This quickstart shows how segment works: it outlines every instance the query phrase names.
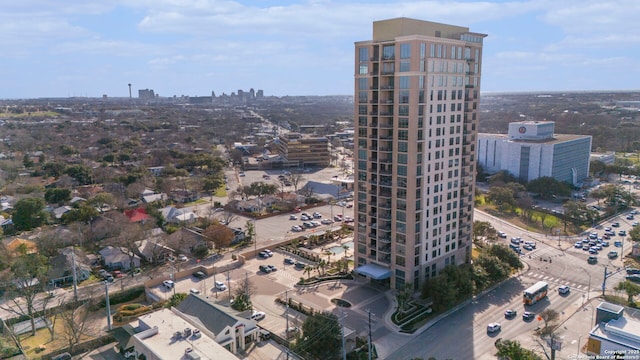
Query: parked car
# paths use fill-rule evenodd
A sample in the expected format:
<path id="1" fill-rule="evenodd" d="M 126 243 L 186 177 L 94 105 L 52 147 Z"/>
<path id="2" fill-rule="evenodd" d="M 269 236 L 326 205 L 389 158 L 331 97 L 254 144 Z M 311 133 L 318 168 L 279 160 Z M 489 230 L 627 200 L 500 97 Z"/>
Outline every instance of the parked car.
<path id="1" fill-rule="evenodd" d="M 192 288 L 190 290 L 191 295 L 192 294 L 200 294 L 200 291 L 198 289 Z"/>
<path id="2" fill-rule="evenodd" d="M 266 251 L 262 251 L 260 252 L 259 252 L 258 256 L 261 258 L 267 258 L 269 257 L 268 253 L 264 252 Z"/>
<path id="3" fill-rule="evenodd" d="M 187 256 L 183 254 L 182 254 L 178 256 L 178 260 L 180 261 L 184 261 L 183 262 L 188 260 Z"/>
<path id="4" fill-rule="evenodd" d="M 618 233 L 619 236 L 626 236 L 626 231 L 624 230 L 620 230 Z"/>
<path id="5" fill-rule="evenodd" d="M 277 271 L 277 267 L 274 265 L 270 264 L 266 266 L 271 270 L 271 272 Z"/>
<path id="6" fill-rule="evenodd" d="M 620 225 L 620 223 L 619 222 L 615 222 L 610 225 L 613 227 L 619 227 Z"/>
<path id="7" fill-rule="evenodd" d="M 588 264 L 597 264 L 598 260 L 597 262 L 597 257 L 594 255 L 590 255 L 588 259 Z"/>
<path id="8" fill-rule="evenodd" d="M 192 274 L 195 278 L 200 279 L 202 279 L 206 277 L 206 274 L 204 272 L 200 271 L 197 271 Z"/>
<path id="9" fill-rule="evenodd" d="M 628 275 L 624 278 L 626 278 L 626 280 L 636 283 L 640 283 L 640 275 L 638 274 L 634 274 L 632 275 Z"/>
<path id="10" fill-rule="evenodd" d="M 259 268 L 260 271 L 266 273 L 270 273 L 271 271 L 271 269 L 266 265 L 260 265 Z"/>
<path id="11" fill-rule="evenodd" d="M 315 212 L 312 214 L 314 219 L 318 219 L 322 218 L 322 214 L 318 212 Z"/>
<path id="12" fill-rule="evenodd" d="M 273 256 L 273 252 L 271 250 L 267 249 L 264 250 L 264 252 L 268 255 L 266 256 L 271 257 Z"/>
<path id="13" fill-rule="evenodd" d="M 299 218 L 295 215 L 290 215 L 289 220 L 296 220 Z"/>
<path id="14" fill-rule="evenodd" d="M 328 225 L 333 223 L 334 221 L 330 219 L 323 219 L 322 221 L 321 219 L 321 224 L 323 224 Z"/>
<path id="15" fill-rule="evenodd" d="M 228 289 L 227 288 L 226 285 L 222 282 L 219 281 L 215 281 L 215 286 L 216 290 L 220 291 L 224 291 Z"/>
<path id="16" fill-rule="evenodd" d="M 640 274 L 640 269 L 629 267 L 630 268 L 626 268 L 626 272 L 629 276 L 630 275 Z"/>
<path id="17" fill-rule="evenodd" d="M 610 251 L 607 255 L 609 259 L 614 259 L 618 257 L 618 253 L 615 251 Z"/>
<path id="18" fill-rule="evenodd" d="M 294 260 L 289 258 L 285 258 L 284 261 L 285 264 L 294 265 L 295 263 L 295 261 Z"/>
<path id="19" fill-rule="evenodd" d="M 498 231 L 498 236 L 501 238 L 505 238 L 507 237 L 506 233 L 502 231 Z"/>
<path id="20" fill-rule="evenodd" d="M 167 288 L 171 289 L 174 288 L 175 284 L 174 281 L 170 280 L 164 280 L 163 283 L 163 285 Z"/>
<path id="21" fill-rule="evenodd" d="M 295 268 L 302 269 L 306 268 L 307 265 L 304 263 L 300 262 L 296 262 L 295 264 Z"/>

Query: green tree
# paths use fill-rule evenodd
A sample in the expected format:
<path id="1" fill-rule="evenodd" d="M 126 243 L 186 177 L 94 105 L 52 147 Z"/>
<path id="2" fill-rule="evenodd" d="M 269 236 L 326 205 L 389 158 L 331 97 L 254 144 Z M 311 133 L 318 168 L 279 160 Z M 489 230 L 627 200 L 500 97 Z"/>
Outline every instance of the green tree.
<path id="1" fill-rule="evenodd" d="M 30 154 L 24 154 L 23 160 L 23 164 L 25 168 L 30 168 L 34 166 L 34 162 L 33 161 L 29 155 Z"/>
<path id="2" fill-rule="evenodd" d="M 81 185 L 87 185 L 92 183 L 92 169 L 85 165 L 74 165 L 69 167 L 65 170 L 65 174 L 66 174 L 73 178 Z"/>
<path id="3" fill-rule="evenodd" d="M 518 255 L 508 247 L 502 244 L 493 244 L 488 250 L 488 254 L 497 258 L 503 263 L 507 264 L 511 270 L 519 270 L 524 268 L 524 266 L 520 259 Z"/>
<path id="4" fill-rule="evenodd" d="M 47 203 L 54 204 L 58 204 L 62 203 L 71 199 L 71 190 L 67 188 L 49 188 L 45 190 L 44 198 Z"/>
<path id="5" fill-rule="evenodd" d="M 629 305 L 634 304 L 633 297 L 639 294 L 640 294 L 640 286 L 630 281 L 626 280 L 621 282 L 620 282 L 616 285 L 615 290 L 623 291 L 627 293 L 628 299 L 628 303 L 631 304 Z"/>
<path id="6" fill-rule="evenodd" d="M 45 204 L 42 198 L 25 198 L 18 201 L 15 205 L 12 219 L 16 229 L 22 231 L 29 231 L 46 223 L 47 215 L 44 209 Z"/>
<path id="7" fill-rule="evenodd" d="M 593 177 L 601 175 L 604 171 L 606 167 L 606 166 L 603 161 L 598 160 L 594 160 L 590 162 L 590 166 L 589 169 Z"/>
<path id="8" fill-rule="evenodd" d="M 335 360 L 340 359 L 342 334 L 340 324 L 336 315 L 326 312 L 316 313 L 306 318 L 302 326 L 303 335 L 294 346 L 294 350 L 308 355 L 310 359 Z"/>
<path id="9" fill-rule="evenodd" d="M 505 170 L 501 170 L 493 175 L 489 178 L 489 183 L 492 185 L 500 186 L 507 183 L 513 182 L 517 182 L 517 178 L 512 174 Z"/>
<path id="10" fill-rule="evenodd" d="M 486 254 L 482 254 L 476 259 L 474 264 L 480 266 L 487 272 L 488 280 L 492 283 L 499 281 L 507 277 L 510 273 L 510 268 L 508 264 L 504 262 L 500 259 L 498 257 Z"/>
<path id="11" fill-rule="evenodd" d="M 187 298 L 188 294 L 184 293 L 177 293 L 172 295 L 165 305 L 166 309 L 167 308 L 177 307 L 183 300 Z"/>
<path id="12" fill-rule="evenodd" d="M 636 242 L 640 241 L 640 226 L 637 226 L 633 227 L 629 230 L 628 235 L 632 240 Z"/>
<path id="13" fill-rule="evenodd" d="M 63 214 L 61 219 L 63 223 L 67 224 L 78 221 L 86 224 L 88 223 L 99 215 L 99 213 L 96 208 L 86 203 L 80 203 L 78 206 Z"/>
<path id="14" fill-rule="evenodd" d="M 524 349 L 518 341 L 512 340 L 503 339 L 499 339 L 494 343 L 497 350 L 496 356 L 500 359 L 507 360 L 542 360 L 542 357 L 536 354 L 532 350 Z"/>
<path id="15" fill-rule="evenodd" d="M 515 204 L 515 199 L 513 190 L 507 187 L 494 186 L 490 188 L 487 198 L 490 202 L 498 206 L 498 209 L 503 212 L 511 210 Z"/>
<path id="16" fill-rule="evenodd" d="M 539 195 L 543 198 L 548 199 L 554 196 L 559 197 L 565 197 L 571 195 L 571 187 L 567 184 L 559 181 L 552 177 L 543 177 L 537 178 L 529 182 L 526 187 L 528 191 Z"/>
<path id="17" fill-rule="evenodd" d="M 497 231 L 491 223 L 482 221 L 474 221 L 473 226 L 473 234 L 474 242 L 478 243 L 483 237 L 489 240 L 495 240 L 497 235 Z"/>

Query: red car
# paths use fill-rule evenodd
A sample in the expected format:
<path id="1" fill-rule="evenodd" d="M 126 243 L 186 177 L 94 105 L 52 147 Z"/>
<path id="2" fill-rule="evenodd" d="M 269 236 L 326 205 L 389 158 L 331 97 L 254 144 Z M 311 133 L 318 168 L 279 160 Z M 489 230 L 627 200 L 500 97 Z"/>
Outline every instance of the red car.
<path id="1" fill-rule="evenodd" d="M 114 272 L 113 270 L 113 275 L 115 278 L 119 278 L 123 277 L 123 275 L 120 270 L 115 270 Z"/>
<path id="2" fill-rule="evenodd" d="M 301 211 L 301 209 L 300 208 L 296 208 L 292 211 L 295 213 L 300 213 Z"/>

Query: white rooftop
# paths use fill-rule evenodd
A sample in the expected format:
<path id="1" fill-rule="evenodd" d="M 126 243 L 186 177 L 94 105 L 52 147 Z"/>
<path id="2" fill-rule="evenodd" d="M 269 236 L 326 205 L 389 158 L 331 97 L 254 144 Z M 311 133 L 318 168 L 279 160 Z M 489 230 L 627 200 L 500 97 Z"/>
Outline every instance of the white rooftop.
<path id="1" fill-rule="evenodd" d="M 206 330 L 199 329 L 201 336 L 197 337 L 191 336 L 185 336 L 185 329 L 189 328 L 192 332 L 196 328 L 173 312 L 167 308 L 139 317 L 140 329 L 149 329 L 136 334 L 135 338 L 143 344 L 147 351 L 151 351 L 160 359 L 174 360 L 179 359 L 205 359 L 228 360 L 235 360 L 239 359 L 221 345 L 217 343 L 214 339 L 208 336 Z"/>

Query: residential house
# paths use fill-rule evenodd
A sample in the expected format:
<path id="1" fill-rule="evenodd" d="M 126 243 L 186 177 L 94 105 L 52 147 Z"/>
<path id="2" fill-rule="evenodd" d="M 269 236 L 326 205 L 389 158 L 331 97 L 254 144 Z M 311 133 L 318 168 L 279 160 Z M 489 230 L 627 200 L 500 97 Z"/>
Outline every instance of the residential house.
<path id="1" fill-rule="evenodd" d="M 88 279 L 91 274 L 91 269 L 85 256 L 81 250 L 76 250 L 72 247 L 67 247 L 60 250 L 58 255 L 50 259 L 50 268 L 48 273 L 49 283 L 58 285 L 73 282 L 73 270 L 75 265 L 76 277 L 76 281 L 79 282 Z"/>
<path id="2" fill-rule="evenodd" d="M 8 242 L 4 244 L 8 254 L 12 256 L 16 256 L 21 255 L 23 251 L 27 254 L 33 254 L 38 252 L 37 244 L 33 241 L 20 238 L 7 239 Z"/>
<path id="3" fill-rule="evenodd" d="M 140 257 L 127 249 L 123 247 L 106 246 L 98 252 L 100 255 L 102 264 L 107 268 L 111 270 L 122 270 L 127 271 L 131 269 L 133 264 L 133 268 L 140 268 Z M 133 256 L 133 259 L 130 257 Z"/>
<path id="4" fill-rule="evenodd" d="M 199 199 L 199 195 L 198 193 L 194 191 L 184 190 L 174 190 L 170 192 L 170 199 L 177 203 L 186 203 L 193 202 Z"/>
<path id="5" fill-rule="evenodd" d="M 160 238 L 151 238 L 138 241 L 135 243 L 138 248 L 138 251 L 141 255 L 144 260 L 145 261 L 152 264 L 161 263 L 165 261 L 175 253 L 173 249 L 159 242 Z"/>
<path id="6" fill-rule="evenodd" d="M 167 195 L 163 193 L 155 193 L 151 194 L 142 196 L 142 202 L 148 204 L 159 201 L 164 201 L 168 199 Z"/>
<path id="7" fill-rule="evenodd" d="M 160 212 L 164 220 L 169 223 L 191 223 L 195 221 L 197 217 L 196 214 L 189 210 L 183 209 L 179 209 L 173 206 L 168 206 L 161 209 L 160 208 Z"/>
<path id="8" fill-rule="evenodd" d="M 130 222 L 138 222 L 143 223 L 152 218 L 151 217 L 151 216 L 147 214 L 146 210 L 143 208 L 138 208 L 134 209 L 126 210 L 125 211 L 124 213 L 127 218 L 129 218 Z"/>
<path id="9" fill-rule="evenodd" d="M 233 228 L 229 227 L 230 230 L 232 230 L 234 237 L 231 243 L 231 244 L 235 244 L 240 242 L 245 239 L 246 235 L 245 231 L 240 228 Z"/>
<path id="10" fill-rule="evenodd" d="M 178 252 L 181 253 L 190 253 L 194 250 L 201 247 L 206 247 L 209 249 L 213 249 L 213 243 L 205 240 L 201 233 L 193 229 L 183 227 L 171 234 L 170 234 L 167 240 L 167 244 Z"/>
<path id="11" fill-rule="evenodd" d="M 63 215 L 72 210 L 72 207 L 68 206 L 63 206 L 55 208 L 51 212 L 52 216 L 59 220 L 60 219 L 61 219 Z"/>

